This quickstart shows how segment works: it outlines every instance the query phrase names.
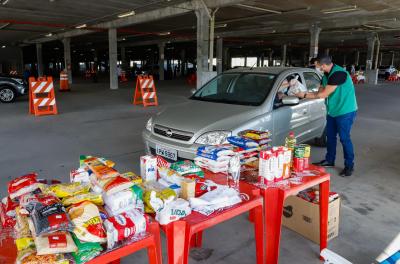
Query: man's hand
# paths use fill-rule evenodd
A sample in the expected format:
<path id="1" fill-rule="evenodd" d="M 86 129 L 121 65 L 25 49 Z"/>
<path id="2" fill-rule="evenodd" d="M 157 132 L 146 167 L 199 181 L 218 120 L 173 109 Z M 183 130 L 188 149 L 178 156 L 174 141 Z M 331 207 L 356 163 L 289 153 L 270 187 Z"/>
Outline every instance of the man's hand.
<path id="1" fill-rule="evenodd" d="M 306 93 L 304 92 L 298 92 L 300 93 L 296 93 L 295 96 L 301 99 L 303 99 Z"/>

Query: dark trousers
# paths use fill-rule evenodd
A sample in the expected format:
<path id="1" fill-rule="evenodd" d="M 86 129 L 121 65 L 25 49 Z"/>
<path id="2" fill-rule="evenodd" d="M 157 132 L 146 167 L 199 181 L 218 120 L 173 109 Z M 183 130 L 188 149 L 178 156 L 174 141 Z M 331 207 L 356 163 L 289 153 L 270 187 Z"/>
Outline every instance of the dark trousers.
<path id="1" fill-rule="evenodd" d="M 327 148 L 326 161 L 335 164 L 336 154 L 337 138 L 337 134 L 339 134 L 340 141 L 343 147 L 344 158 L 345 162 L 345 167 L 350 168 L 354 168 L 354 150 L 350 135 L 351 133 L 351 128 L 356 116 L 357 111 L 335 117 L 327 115 Z"/>

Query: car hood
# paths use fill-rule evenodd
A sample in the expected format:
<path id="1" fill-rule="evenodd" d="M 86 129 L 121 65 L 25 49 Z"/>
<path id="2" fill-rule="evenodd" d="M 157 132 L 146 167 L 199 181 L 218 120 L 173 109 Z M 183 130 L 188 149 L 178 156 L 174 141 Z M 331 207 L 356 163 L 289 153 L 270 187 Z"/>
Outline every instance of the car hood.
<path id="1" fill-rule="evenodd" d="M 228 104 L 207 102 L 194 100 L 189 100 L 185 103 L 167 108 L 162 112 L 158 114 L 154 117 L 153 122 L 155 124 L 171 128 L 194 133 L 195 134 L 201 134 L 208 131 L 221 130 L 230 130 L 235 128 L 235 125 L 239 125 L 248 120 L 259 112 L 259 107 Z"/>

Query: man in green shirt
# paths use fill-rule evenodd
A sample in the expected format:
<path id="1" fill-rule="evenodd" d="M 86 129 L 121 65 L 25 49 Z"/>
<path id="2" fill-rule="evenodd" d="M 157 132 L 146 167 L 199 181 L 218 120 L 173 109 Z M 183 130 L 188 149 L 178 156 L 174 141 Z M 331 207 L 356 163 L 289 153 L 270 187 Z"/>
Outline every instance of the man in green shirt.
<path id="1" fill-rule="evenodd" d="M 296 95 L 300 98 L 318 99 L 322 98 L 326 99 L 327 113 L 327 123 L 326 127 L 327 137 L 327 153 L 325 159 L 315 164 L 327 167 L 332 167 L 335 165 L 337 138 L 338 133 L 342 144 L 344 153 L 345 167 L 339 175 L 346 176 L 351 176 L 354 169 L 354 150 L 350 135 L 352 125 L 355 119 L 358 108 L 355 93 L 355 89 L 350 75 L 341 67 L 333 63 L 329 56 L 324 55 L 318 57 L 316 61 L 316 66 L 321 69 L 324 73 L 322 80 L 322 84 L 318 92 L 312 93 L 309 92 L 305 93 L 303 92 Z"/>

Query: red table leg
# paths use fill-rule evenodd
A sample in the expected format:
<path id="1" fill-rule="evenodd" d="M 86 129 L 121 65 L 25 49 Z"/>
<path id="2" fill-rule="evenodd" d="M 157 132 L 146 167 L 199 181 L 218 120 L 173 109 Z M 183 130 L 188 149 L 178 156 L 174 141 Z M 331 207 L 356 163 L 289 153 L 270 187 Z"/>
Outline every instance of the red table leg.
<path id="1" fill-rule="evenodd" d="M 281 232 L 281 226 L 283 209 L 284 201 L 284 191 L 278 188 L 269 188 L 264 191 L 264 214 L 266 225 L 266 252 L 265 250 L 267 264 L 278 264 L 279 248 Z"/>
<path id="2" fill-rule="evenodd" d="M 263 211 L 263 206 L 259 206 L 250 211 L 252 212 L 249 214 L 252 215 L 254 224 L 255 237 L 256 245 L 256 254 L 257 264 L 261 264 L 264 263 L 264 232 Z"/>
<path id="3" fill-rule="evenodd" d="M 119 260 L 115 260 L 111 262 L 108 263 L 110 264 L 120 264 L 120 260 L 118 259 Z"/>
<path id="4" fill-rule="evenodd" d="M 168 264 L 184 264 L 187 259 L 185 261 L 184 250 L 185 246 L 186 230 L 186 222 L 182 221 L 176 221 L 171 223 L 166 226 L 167 249 L 168 255 Z M 190 241 L 187 243 L 190 244 Z"/>
<path id="5" fill-rule="evenodd" d="M 149 232 L 153 234 L 154 240 L 154 245 L 147 248 L 148 254 L 149 264 L 161 264 L 162 262 L 161 242 L 159 224 L 155 222 L 154 222 L 150 224 L 149 228 Z"/>
<path id="6" fill-rule="evenodd" d="M 321 251 L 326 248 L 327 248 L 327 238 L 328 218 L 329 196 L 330 181 L 327 181 L 320 183 L 319 188 L 320 202 L 319 200 L 320 218 L 320 251 Z M 321 259 L 323 260 L 322 256 Z"/>

